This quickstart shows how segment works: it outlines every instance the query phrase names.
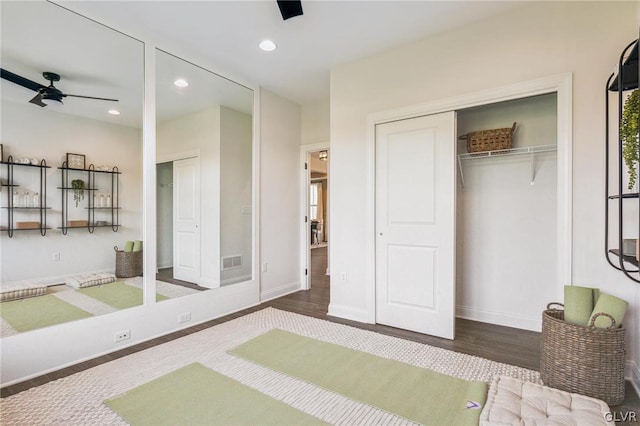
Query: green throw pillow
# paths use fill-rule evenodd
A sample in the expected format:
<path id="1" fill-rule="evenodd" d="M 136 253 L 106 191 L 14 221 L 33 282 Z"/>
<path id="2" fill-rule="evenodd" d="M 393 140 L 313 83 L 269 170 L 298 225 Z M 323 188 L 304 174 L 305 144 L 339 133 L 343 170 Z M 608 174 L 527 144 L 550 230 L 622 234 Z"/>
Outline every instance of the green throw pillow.
<path id="1" fill-rule="evenodd" d="M 616 322 L 617 328 L 621 326 L 628 306 L 628 302 L 615 296 L 610 295 L 605 293 L 601 293 L 600 297 L 596 303 L 589 321 L 596 313 L 603 312 L 608 314 L 614 317 Z M 595 326 L 599 328 L 609 328 L 611 324 L 611 320 L 607 317 L 601 316 L 595 320 Z"/>
<path id="2" fill-rule="evenodd" d="M 564 288 L 564 320 L 567 322 L 578 325 L 587 326 L 595 304 L 594 300 L 595 296 L 593 292 L 597 291 L 598 295 L 600 290 L 591 288 L 571 285 L 566 285 Z"/>

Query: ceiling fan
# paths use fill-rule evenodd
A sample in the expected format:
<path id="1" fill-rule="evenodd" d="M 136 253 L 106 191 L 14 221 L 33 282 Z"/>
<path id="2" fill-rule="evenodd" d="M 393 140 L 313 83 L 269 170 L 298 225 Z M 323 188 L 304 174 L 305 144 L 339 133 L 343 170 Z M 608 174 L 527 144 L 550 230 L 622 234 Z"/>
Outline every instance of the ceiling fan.
<path id="1" fill-rule="evenodd" d="M 293 17 L 298 16 L 303 14 L 301 0 L 276 0 L 281 13 L 283 20 L 286 20 Z"/>
<path id="2" fill-rule="evenodd" d="M 63 105 L 62 99 L 66 97 L 73 97 L 117 102 L 117 99 L 104 98 L 78 95 L 64 93 L 54 86 L 54 82 L 60 81 L 60 75 L 52 72 L 43 72 L 44 79 L 49 81 L 49 86 L 45 86 L 39 83 L 33 81 L 4 69 L 0 68 L 0 77 L 18 85 L 37 92 L 37 93 L 29 102 L 42 107 L 54 104 Z"/>

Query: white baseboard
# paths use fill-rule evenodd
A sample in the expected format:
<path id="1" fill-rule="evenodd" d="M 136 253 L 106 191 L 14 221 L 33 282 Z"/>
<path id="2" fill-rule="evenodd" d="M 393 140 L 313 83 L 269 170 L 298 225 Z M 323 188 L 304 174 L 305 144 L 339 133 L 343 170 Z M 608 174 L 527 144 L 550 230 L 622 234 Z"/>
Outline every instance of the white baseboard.
<path id="1" fill-rule="evenodd" d="M 200 280 L 195 284 L 211 289 L 215 288 L 219 288 L 221 283 L 220 283 L 219 279 L 214 278 L 210 277 L 205 277 L 201 276 Z"/>
<path id="2" fill-rule="evenodd" d="M 364 309 L 357 308 L 341 305 L 330 303 L 328 309 L 328 315 L 341 318 L 359 322 L 364 323 L 368 323 L 368 312 Z"/>
<path id="3" fill-rule="evenodd" d="M 628 360 L 626 364 L 625 378 L 630 381 L 635 390 L 638 397 L 640 397 L 640 367 L 634 361 Z"/>
<path id="4" fill-rule="evenodd" d="M 298 281 L 279 286 L 275 288 L 263 291 L 261 291 L 260 296 L 260 301 L 263 302 L 277 298 L 297 291 L 302 290 L 301 283 Z"/>
<path id="5" fill-rule="evenodd" d="M 172 268 L 173 266 L 172 262 L 167 264 L 158 264 L 157 269 L 161 269 Z"/>
<path id="6" fill-rule="evenodd" d="M 245 276 L 240 276 L 221 280 L 220 285 L 223 286 L 229 285 L 242 282 L 251 280 L 251 275 L 243 275 Z"/>
<path id="7" fill-rule="evenodd" d="M 489 311 L 466 306 L 458 305 L 456 308 L 456 317 L 476 321 L 527 330 L 540 332 L 542 323 L 541 316 L 536 318 L 532 317 L 515 315 L 509 313 Z"/>

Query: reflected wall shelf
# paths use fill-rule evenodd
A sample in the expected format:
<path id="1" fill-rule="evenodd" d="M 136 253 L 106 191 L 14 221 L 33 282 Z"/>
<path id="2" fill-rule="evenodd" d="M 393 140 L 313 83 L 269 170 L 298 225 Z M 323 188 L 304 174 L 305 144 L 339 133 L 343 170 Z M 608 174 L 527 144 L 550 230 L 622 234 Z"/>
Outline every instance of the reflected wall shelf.
<path id="1" fill-rule="evenodd" d="M 464 176 L 462 164 L 462 161 L 492 158 L 498 158 L 507 156 L 522 155 L 530 155 L 531 169 L 530 184 L 535 184 L 535 154 L 540 153 L 557 151 L 557 145 L 553 144 L 544 145 L 521 147 L 500 150 L 488 151 L 473 153 L 463 153 L 457 155 L 458 165 L 462 185 L 464 188 Z"/>
<path id="2" fill-rule="evenodd" d="M 623 272 L 625 276 L 634 281 L 640 283 L 640 275 L 638 275 L 638 262 L 635 256 L 624 255 L 619 249 L 623 244 L 625 236 L 625 224 L 628 228 L 630 220 L 636 221 L 638 230 L 640 230 L 640 208 L 638 192 L 625 193 L 624 176 L 625 169 L 623 165 L 623 142 L 618 131 L 617 142 L 610 141 L 610 92 L 617 92 L 616 124 L 619 130 L 622 121 L 624 92 L 638 88 L 638 40 L 634 40 L 624 48 L 619 58 L 617 69 L 618 73 L 611 74 L 606 83 L 605 90 L 605 239 L 605 245 L 604 250 L 607 261 L 613 268 Z M 625 206 L 634 206 L 637 210 L 637 217 L 632 219 L 624 217 Z M 618 152 L 614 168 L 610 163 L 610 151 L 613 146 Z M 617 206 L 618 214 L 612 218 L 609 211 L 613 206 Z M 609 227 L 614 226 L 616 231 L 615 235 L 610 236 Z M 610 182 L 614 183 L 613 195 L 611 193 Z"/>
<path id="3" fill-rule="evenodd" d="M 40 231 L 41 236 L 45 236 L 48 229 L 47 224 L 47 212 L 50 208 L 46 204 L 47 197 L 46 194 L 46 169 L 50 168 L 44 159 L 37 164 L 26 164 L 14 162 L 13 157 L 9 155 L 6 162 L 0 162 L 0 163 L 6 167 L 6 181 L 1 184 L 1 188 L 5 188 L 6 198 L 6 205 L 1 208 L 7 211 L 7 215 L 6 226 L 1 227 L 0 231 L 7 232 L 8 237 L 12 239 L 14 231 Z M 36 202 L 37 206 L 15 206 L 13 195 L 14 189 L 21 186 L 15 182 L 14 175 L 14 167 L 39 170 L 39 188 L 38 197 Z M 15 221 L 15 214 L 16 210 L 27 214 L 31 212 L 39 212 L 39 222 L 33 222 L 35 226 L 31 226 L 26 228 L 18 227 Z"/>
<path id="4" fill-rule="evenodd" d="M 93 233 L 96 228 L 110 228 L 116 233 L 120 227 L 119 220 L 120 208 L 119 203 L 119 176 L 121 173 L 117 166 L 107 170 L 96 170 L 92 163 L 87 169 L 68 168 L 65 161 L 62 166 L 57 168 L 62 171 L 61 186 L 57 188 L 60 189 L 62 194 L 62 225 L 57 229 L 61 229 L 63 234 L 66 235 L 69 229 L 87 229 L 89 233 Z M 69 214 L 69 192 L 74 190 L 70 184 L 70 175 L 80 177 L 84 175 L 86 178 L 87 187 L 82 190 L 86 191 L 85 197 L 86 225 L 70 225 Z M 110 201 L 107 206 L 101 205 L 96 206 L 96 196 L 99 189 L 97 185 L 97 179 L 102 181 L 101 184 L 107 184 L 107 195 Z M 107 213 L 106 217 L 109 217 L 110 221 L 96 219 L 96 212 L 101 213 Z M 103 176 L 105 179 L 98 178 Z"/>

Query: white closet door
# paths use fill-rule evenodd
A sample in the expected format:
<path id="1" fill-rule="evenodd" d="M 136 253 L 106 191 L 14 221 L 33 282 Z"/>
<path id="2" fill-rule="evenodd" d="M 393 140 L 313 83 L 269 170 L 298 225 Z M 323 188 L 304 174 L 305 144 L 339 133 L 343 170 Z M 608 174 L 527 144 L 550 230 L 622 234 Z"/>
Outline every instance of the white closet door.
<path id="1" fill-rule="evenodd" d="M 376 322 L 427 334 L 453 339 L 455 319 L 455 112 L 438 114 L 376 125 Z"/>
<path id="2" fill-rule="evenodd" d="M 174 278 L 194 283 L 200 283 L 200 184 L 199 161 L 198 157 L 175 161 L 173 169 L 174 195 L 173 211 L 174 225 Z"/>

